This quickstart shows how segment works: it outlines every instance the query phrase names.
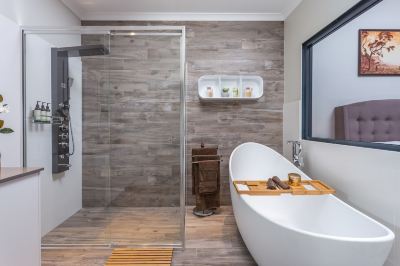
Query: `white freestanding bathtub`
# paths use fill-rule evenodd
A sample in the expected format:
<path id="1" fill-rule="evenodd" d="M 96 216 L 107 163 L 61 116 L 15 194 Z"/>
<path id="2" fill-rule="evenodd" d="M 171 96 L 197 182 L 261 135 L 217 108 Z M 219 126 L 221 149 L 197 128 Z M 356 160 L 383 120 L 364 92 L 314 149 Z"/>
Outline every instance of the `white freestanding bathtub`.
<path id="1" fill-rule="evenodd" d="M 287 180 L 287 173 L 294 172 L 301 174 L 302 179 L 310 179 L 281 155 L 273 150 L 263 145 L 255 143 L 247 143 L 241 145 L 234 150 L 230 158 L 231 197 L 235 216 L 239 230 L 245 243 L 258 265 L 263 266 L 379 266 L 383 265 L 391 249 L 394 238 L 393 231 L 340 200 L 332 195 L 310 196 L 295 196 L 291 195 L 273 196 L 261 196 L 239 195 L 232 184 L 232 180 L 265 180 L 274 175 Z"/>

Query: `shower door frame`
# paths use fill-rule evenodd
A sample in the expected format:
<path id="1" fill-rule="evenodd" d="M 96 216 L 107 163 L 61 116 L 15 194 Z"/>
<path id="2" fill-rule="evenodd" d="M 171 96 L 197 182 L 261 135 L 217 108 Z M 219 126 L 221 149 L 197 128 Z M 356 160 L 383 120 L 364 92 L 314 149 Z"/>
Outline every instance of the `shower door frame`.
<path id="1" fill-rule="evenodd" d="M 170 26 L 162 25 L 160 26 L 84 26 L 62 27 L 21 27 L 22 49 L 22 111 L 23 117 L 22 121 L 23 137 L 23 166 L 27 167 L 27 130 L 26 97 L 26 35 L 31 34 L 74 34 L 78 35 L 91 34 L 117 35 L 122 34 L 146 36 L 180 36 L 180 240 L 181 244 L 166 244 L 160 245 L 185 249 L 186 197 L 186 119 L 186 78 L 187 74 L 186 69 L 186 30 L 185 26 Z M 105 245 L 77 244 L 70 244 L 60 245 L 60 247 L 75 247 L 90 246 L 94 247 L 115 246 L 111 239 L 110 243 Z M 138 246 L 153 246 L 150 244 L 143 244 Z"/>

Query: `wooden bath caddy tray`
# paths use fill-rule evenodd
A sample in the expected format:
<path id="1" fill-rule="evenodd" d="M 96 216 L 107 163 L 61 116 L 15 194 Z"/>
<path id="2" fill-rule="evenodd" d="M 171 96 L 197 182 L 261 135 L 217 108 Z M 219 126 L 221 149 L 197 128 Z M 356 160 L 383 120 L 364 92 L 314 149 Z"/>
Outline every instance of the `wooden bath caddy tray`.
<path id="1" fill-rule="evenodd" d="M 260 196 L 261 195 L 267 196 L 271 196 L 292 193 L 290 194 L 297 195 L 313 195 L 334 194 L 336 191 L 321 181 L 317 180 L 305 180 L 301 181 L 301 185 L 297 187 L 293 186 L 288 190 L 285 190 L 278 188 L 275 190 L 271 190 L 267 189 L 267 180 L 263 181 L 234 181 L 233 183 L 236 189 L 239 194 L 254 195 Z M 288 181 L 282 181 L 287 184 L 288 184 Z"/>

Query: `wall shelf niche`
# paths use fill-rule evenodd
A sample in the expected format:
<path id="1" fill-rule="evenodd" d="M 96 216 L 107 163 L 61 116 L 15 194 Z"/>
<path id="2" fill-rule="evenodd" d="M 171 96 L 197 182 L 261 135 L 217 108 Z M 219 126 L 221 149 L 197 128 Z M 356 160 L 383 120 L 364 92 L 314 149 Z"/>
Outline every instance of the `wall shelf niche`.
<path id="1" fill-rule="evenodd" d="M 200 100 L 205 101 L 256 101 L 260 99 L 263 95 L 263 80 L 260 76 L 242 75 L 206 75 L 199 78 L 198 83 L 198 93 Z"/>

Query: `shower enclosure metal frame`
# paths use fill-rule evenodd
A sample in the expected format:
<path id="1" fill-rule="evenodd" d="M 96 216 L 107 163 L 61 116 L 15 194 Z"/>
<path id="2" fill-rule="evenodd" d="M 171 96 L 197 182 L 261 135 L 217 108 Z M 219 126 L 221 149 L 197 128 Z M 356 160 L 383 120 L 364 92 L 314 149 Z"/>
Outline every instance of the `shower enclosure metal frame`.
<path id="1" fill-rule="evenodd" d="M 180 36 L 180 217 L 180 237 L 181 245 L 174 244 L 168 245 L 177 248 L 185 248 L 185 235 L 186 193 L 186 31 L 185 26 L 163 26 L 85 26 L 63 27 L 21 27 L 22 41 L 22 109 L 23 117 L 22 121 L 23 135 L 23 166 L 27 167 L 27 131 L 26 98 L 26 36 L 30 34 L 68 34 L 72 35 L 77 34 L 103 34 L 111 36 L 113 35 L 160 36 Z M 86 244 L 75 244 L 73 245 L 62 245 L 65 246 L 89 246 Z M 104 247 L 104 245 L 88 245 L 91 246 L 100 246 Z M 143 246 L 149 246 L 144 243 Z"/>

